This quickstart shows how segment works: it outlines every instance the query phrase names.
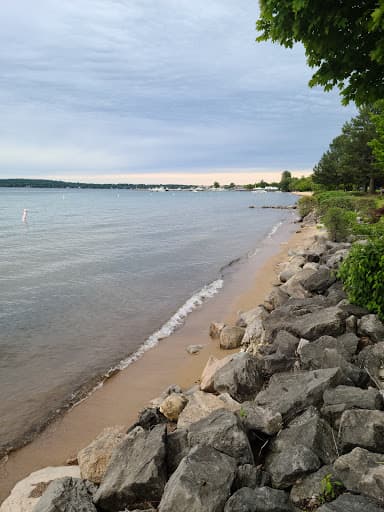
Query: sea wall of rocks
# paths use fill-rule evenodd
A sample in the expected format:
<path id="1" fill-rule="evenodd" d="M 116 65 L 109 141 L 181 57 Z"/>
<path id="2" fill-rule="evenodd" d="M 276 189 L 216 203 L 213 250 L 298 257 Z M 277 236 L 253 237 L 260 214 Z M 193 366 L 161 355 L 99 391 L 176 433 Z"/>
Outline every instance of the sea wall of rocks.
<path id="1" fill-rule="evenodd" d="M 351 245 L 332 243 L 319 234 L 307 248 L 292 252 L 288 262 L 282 266 L 278 280 L 263 304 L 239 314 L 236 326 L 212 323 L 209 334 L 224 349 L 239 347 L 239 352 L 219 359 L 210 358 L 202 375 L 200 385 L 185 391 L 174 384 L 139 414 L 138 421 L 127 430 L 119 428 L 108 429 L 78 455 L 80 478 L 69 476 L 53 480 L 33 505 L 33 512 L 115 512 L 140 510 L 166 512 L 290 512 L 297 510 L 327 512 L 380 512 L 384 506 L 384 407 L 382 385 L 384 377 L 384 326 L 376 316 L 348 302 L 336 274 L 338 266 L 348 253 Z M 2 512 L 22 509 L 3 508 Z"/>

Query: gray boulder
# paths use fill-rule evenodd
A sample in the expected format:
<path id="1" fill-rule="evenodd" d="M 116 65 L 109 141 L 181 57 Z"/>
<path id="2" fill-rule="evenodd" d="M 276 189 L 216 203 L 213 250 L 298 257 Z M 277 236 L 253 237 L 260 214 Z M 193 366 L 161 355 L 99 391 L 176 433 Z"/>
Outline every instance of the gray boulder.
<path id="1" fill-rule="evenodd" d="M 289 295 L 285 292 L 278 286 L 274 286 L 271 291 L 267 296 L 265 299 L 264 304 L 265 308 L 269 311 L 273 310 L 281 306 L 286 303 L 289 299 Z"/>
<path id="2" fill-rule="evenodd" d="M 228 350 L 229 349 L 235 349 L 240 347 L 245 332 L 245 328 L 234 326 L 233 327 L 227 326 L 222 329 L 220 336 L 220 348 Z"/>
<path id="3" fill-rule="evenodd" d="M 349 249 L 341 249 L 333 253 L 327 255 L 322 258 L 323 263 L 324 263 L 330 268 L 336 270 L 348 255 L 349 253 Z"/>
<path id="4" fill-rule="evenodd" d="M 311 503 L 316 504 L 320 503 L 320 497 L 323 492 L 323 479 L 328 475 L 333 475 L 334 471 L 332 465 L 327 465 L 322 467 L 314 473 L 308 475 L 297 481 L 292 488 L 290 494 L 290 498 L 293 504 L 301 508 L 304 508 Z"/>
<path id="5" fill-rule="evenodd" d="M 329 348 L 334 349 L 346 359 L 351 358 L 344 347 L 343 343 L 337 339 L 331 336 L 323 336 L 301 348 L 300 358 L 303 369 L 317 369 L 324 368 L 324 351 Z"/>
<path id="6" fill-rule="evenodd" d="M 259 306 L 253 310 L 252 309 L 252 314 L 249 318 L 246 329 L 244 335 L 242 339 L 242 347 L 246 348 L 252 353 L 256 353 L 258 345 L 264 342 L 264 322 L 269 314 L 263 306 Z"/>
<path id="7" fill-rule="evenodd" d="M 316 511 L 318 512 L 382 512 L 383 508 L 376 502 L 364 496 L 355 495 L 349 494 L 343 494 L 335 500 L 329 503 L 323 505 Z"/>
<path id="8" fill-rule="evenodd" d="M 306 268 L 308 269 L 301 269 L 297 272 L 291 277 L 280 287 L 282 291 L 289 295 L 291 297 L 301 299 L 311 296 L 310 292 L 304 288 L 303 284 L 310 276 L 316 272 L 316 271 Z"/>
<path id="9" fill-rule="evenodd" d="M 250 444 L 239 419 L 235 414 L 229 411 L 223 409 L 215 411 L 205 418 L 197 422 L 190 425 L 188 433 L 188 443 L 190 447 L 197 445 L 207 444 L 233 458 L 239 464 L 253 463 L 254 461 Z"/>
<path id="10" fill-rule="evenodd" d="M 97 512 L 92 500 L 92 496 L 96 489 L 94 485 L 89 482 L 76 478 L 68 477 L 64 477 L 51 482 L 42 496 L 33 509 L 34 512 L 71 512 L 75 511 L 88 512 Z"/>
<path id="11" fill-rule="evenodd" d="M 320 268 L 302 282 L 304 288 L 311 292 L 316 293 L 324 293 L 336 280 L 335 274 L 327 268 Z"/>
<path id="12" fill-rule="evenodd" d="M 384 342 L 384 325 L 375 314 L 370 314 L 362 317 L 358 323 L 358 334 L 361 336 L 366 336 L 370 338 L 374 343 Z"/>
<path id="13" fill-rule="evenodd" d="M 360 367 L 368 370 L 372 376 L 378 378 L 380 381 L 380 368 L 384 367 L 384 342 L 379 342 L 378 344 L 372 345 L 367 346 L 361 351 L 357 357 L 357 363 Z"/>
<path id="14" fill-rule="evenodd" d="M 238 490 L 244 487 L 247 487 L 252 489 L 256 488 L 270 485 L 270 476 L 267 472 L 262 471 L 261 466 L 256 466 L 248 464 L 238 466 L 236 473 L 235 479 L 232 487 L 232 491 Z"/>
<path id="15" fill-rule="evenodd" d="M 139 427 L 133 430 L 121 444 L 114 451 L 104 477 L 94 499 L 96 506 L 103 510 L 112 512 L 127 507 L 135 508 L 145 503 L 160 501 L 166 481 L 165 445 L 166 427 L 160 424 L 148 432 Z"/>
<path id="16" fill-rule="evenodd" d="M 267 388 L 259 393 L 255 400 L 255 404 L 264 407 L 268 408 L 275 412 L 280 412 L 284 419 L 292 419 L 309 406 L 314 405 L 322 404 L 323 393 L 328 388 L 337 386 L 343 378 L 341 371 L 336 367 L 331 369 L 319 370 L 306 372 L 279 374 L 273 375 Z"/>
<path id="17" fill-rule="evenodd" d="M 327 298 L 327 302 L 331 305 L 338 305 L 341 301 L 346 299 L 347 297 L 345 292 L 343 288 L 343 284 L 339 281 L 337 281 L 329 287 L 326 291 L 325 294 Z"/>
<path id="18" fill-rule="evenodd" d="M 275 353 L 263 356 L 263 369 L 266 374 L 271 374 L 290 371 L 295 365 L 296 361 L 296 357 L 287 357 L 286 355 L 279 352 L 275 352 Z"/>
<path id="19" fill-rule="evenodd" d="M 383 503 L 384 501 L 384 475 L 383 454 L 373 453 L 362 448 L 355 448 L 349 453 L 340 457 L 335 461 L 334 466 L 338 479 L 342 481 L 345 487 L 350 491 L 362 494 Z"/>
<path id="20" fill-rule="evenodd" d="M 245 487 L 238 490 L 227 502 L 224 509 L 224 512 L 293 512 L 293 508 L 289 501 L 289 495 L 283 491 L 269 488 L 270 487 L 261 487 L 254 489 Z"/>
<path id="21" fill-rule="evenodd" d="M 224 366 L 217 371 L 214 376 L 214 389 L 219 393 L 229 393 L 231 397 L 239 402 L 253 399 L 263 386 L 263 377 L 260 368 L 260 364 L 256 358 L 246 353 L 238 353 Z"/>
<path id="22" fill-rule="evenodd" d="M 240 410 L 237 414 L 243 426 L 246 431 L 251 431 L 253 430 L 262 432 L 268 435 L 273 435 L 280 431 L 283 427 L 283 423 L 281 414 L 272 410 L 258 406 L 253 401 L 243 402 Z"/>
<path id="23" fill-rule="evenodd" d="M 235 476 L 236 466 L 235 460 L 210 446 L 196 446 L 181 462 L 169 480 L 167 484 L 159 506 L 159 512 L 221 512 L 230 494 L 230 490 Z"/>
<path id="24" fill-rule="evenodd" d="M 286 331 L 282 330 L 277 333 L 273 345 L 276 349 L 276 353 L 277 352 L 289 358 L 295 358 L 296 352 L 299 342 L 299 338 Z"/>
<path id="25" fill-rule="evenodd" d="M 306 411 L 302 416 L 298 418 L 286 429 L 282 430 L 272 443 L 265 462 L 265 469 L 271 474 L 273 485 L 279 488 L 286 488 L 295 483 L 297 479 L 319 468 L 322 464 L 330 464 L 335 460 L 337 455 L 333 433 L 331 427 L 323 420 L 319 418 L 317 412 Z"/>
<path id="26" fill-rule="evenodd" d="M 356 409 L 354 410 L 348 410 L 343 413 L 341 417 L 338 438 L 339 444 L 344 452 L 350 451 L 353 448 L 359 446 L 378 453 L 384 453 L 384 412 L 380 411 L 364 410 Z"/>
<path id="27" fill-rule="evenodd" d="M 182 459 L 190 452 L 190 447 L 188 441 L 188 430 L 179 428 L 172 432 L 167 435 L 166 452 L 166 459 L 167 471 L 169 475 L 173 473 L 177 468 Z"/>

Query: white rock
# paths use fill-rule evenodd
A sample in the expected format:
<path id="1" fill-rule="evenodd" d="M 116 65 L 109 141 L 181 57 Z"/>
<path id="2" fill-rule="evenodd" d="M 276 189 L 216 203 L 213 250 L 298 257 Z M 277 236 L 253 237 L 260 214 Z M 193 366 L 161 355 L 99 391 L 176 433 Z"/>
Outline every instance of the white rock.
<path id="1" fill-rule="evenodd" d="M 0 507 L 0 512 L 32 512 L 36 504 L 50 482 L 59 478 L 68 477 L 80 478 L 80 471 L 79 466 L 64 466 L 60 467 L 49 467 L 33 472 L 27 477 L 17 483 L 12 490 L 10 496 L 4 501 Z"/>

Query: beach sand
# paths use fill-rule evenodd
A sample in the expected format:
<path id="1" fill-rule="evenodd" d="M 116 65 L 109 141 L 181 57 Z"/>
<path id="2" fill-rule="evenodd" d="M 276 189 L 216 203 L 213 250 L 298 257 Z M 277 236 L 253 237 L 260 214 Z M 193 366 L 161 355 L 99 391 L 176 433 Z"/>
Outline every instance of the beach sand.
<path id="1" fill-rule="evenodd" d="M 230 324 L 235 322 L 239 310 L 245 311 L 258 305 L 270 291 L 280 264 L 288 258 L 288 251 L 293 248 L 305 246 L 317 230 L 313 227 L 300 227 L 292 222 L 283 226 L 274 236 L 264 242 L 255 255 L 229 269 L 225 278 L 225 286 L 220 293 L 188 317 L 184 326 L 168 338 L 161 341 L 159 345 L 150 350 L 139 360 L 104 383 L 104 385 L 85 400 L 47 427 L 45 431 L 29 444 L 9 455 L 8 459 L 0 464 L 0 503 L 4 500 L 15 483 L 33 471 L 48 466 L 63 465 L 70 457 L 75 457 L 79 449 L 87 445 L 107 426 L 118 425 L 128 426 L 136 420 L 138 411 L 148 405 L 149 401 L 157 396 L 171 384 L 179 384 L 184 390 L 197 383 L 209 356 L 223 357 L 231 352 L 219 350 L 218 341 L 212 341 L 208 335 L 209 324 L 213 321 L 224 322 Z M 191 356 L 186 351 L 186 347 L 191 344 L 202 344 L 205 348 L 197 355 Z"/>

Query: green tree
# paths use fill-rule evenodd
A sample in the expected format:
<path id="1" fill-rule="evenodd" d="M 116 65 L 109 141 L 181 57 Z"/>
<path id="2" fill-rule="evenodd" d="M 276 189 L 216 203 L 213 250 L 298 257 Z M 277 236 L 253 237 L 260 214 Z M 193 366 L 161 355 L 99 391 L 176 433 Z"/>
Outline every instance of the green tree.
<path id="1" fill-rule="evenodd" d="M 279 185 L 280 190 L 284 192 L 288 192 L 290 189 L 290 184 L 292 180 L 292 173 L 286 170 L 284 171 L 283 171 Z"/>
<path id="2" fill-rule="evenodd" d="M 216 180 L 213 184 L 213 187 L 217 189 L 218 188 L 220 188 L 220 183 L 217 181 Z"/>
<path id="3" fill-rule="evenodd" d="M 260 0 L 260 16 L 256 27 L 261 33 L 257 40 L 262 41 L 271 40 L 289 48 L 298 42 L 302 43 L 305 49 L 308 65 L 316 69 L 310 81 L 309 86 L 321 85 L 327 91 L 336 86 L 340 89 L 344 104 L 354 100 L 359 105 L 373 102 L 384 97 L 384 5 L 382 1 L 374 0 Z"/>
<path id="4" fill-rule="evenodd" d="M 376 162 L 375 164 L 376 168 L 380 174 L 380 178 L 384 171 L 384 100 L 375 103 L 376 111 L 371 113 L 371 118 L 375 126 L 376 131 L 375 136 L 372 140 L 368 143 L 371 149 Z"/>

